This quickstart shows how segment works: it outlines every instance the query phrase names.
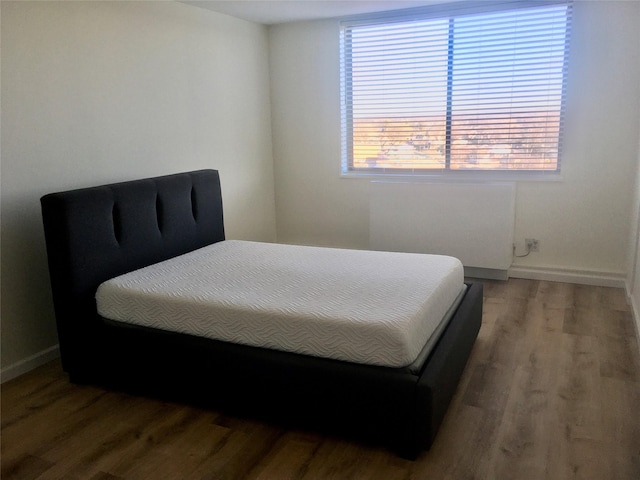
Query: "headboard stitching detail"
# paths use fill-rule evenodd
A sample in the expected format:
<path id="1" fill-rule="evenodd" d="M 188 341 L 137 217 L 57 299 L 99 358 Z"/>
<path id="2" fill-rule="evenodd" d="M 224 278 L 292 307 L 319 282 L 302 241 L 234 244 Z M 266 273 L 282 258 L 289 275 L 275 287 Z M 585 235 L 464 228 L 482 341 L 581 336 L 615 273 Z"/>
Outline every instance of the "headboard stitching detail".
<path id="1" fill-rule="evenodd" d="M 162 235 L 163 229 L 163 206 L 161 197 L 159 196 L 157 190 L 156 192 L 155 204 L 156 214 L 156 218 L 158 229 L 161 235 Z"/>
<path id="2" fill-rule="evenodd" d="M 197 222 L 198 220 L 198 216 L 197 199 L 195 189 L 195 187 L 192 182 L 190 195 L 191 199 L 192 214 L 195 221 Z"/>

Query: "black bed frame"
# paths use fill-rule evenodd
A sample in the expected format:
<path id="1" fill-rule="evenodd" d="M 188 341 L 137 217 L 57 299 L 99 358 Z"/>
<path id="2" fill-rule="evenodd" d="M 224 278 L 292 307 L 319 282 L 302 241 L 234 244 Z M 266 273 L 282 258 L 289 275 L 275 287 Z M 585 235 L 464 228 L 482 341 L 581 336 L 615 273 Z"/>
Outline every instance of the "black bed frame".
<path id="1" fill-rule="evenodd" d="M 50 274 L 63 369 L 74 383 L 93 383 L 134 393 L 160 395 L 231 411 L 235 414 L 265 418 L 292 426 L 316 429 L 390 447 L 406 458 L 414 458 L 423 450 L 430 447 L 456 388 L 480 328 L 482 315 L 482 284 L 472 283 L 450 323 L 419 374 L 400 369 L 371 366 L 246 346 L 108 321 L 98 317 L 94 295 L 99 284 L 112 277 L 225 239 L 219 174 L 214 169 L 190 172 L 51 194 L 42 197 L 41 202 Z"/>

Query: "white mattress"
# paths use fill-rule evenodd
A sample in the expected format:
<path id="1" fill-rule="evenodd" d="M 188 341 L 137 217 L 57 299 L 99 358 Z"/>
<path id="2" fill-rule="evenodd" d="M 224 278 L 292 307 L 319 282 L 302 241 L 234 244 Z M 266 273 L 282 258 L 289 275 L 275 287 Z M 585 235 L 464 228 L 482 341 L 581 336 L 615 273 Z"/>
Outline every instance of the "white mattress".
<path id="1" fill-rule="evenodd" d="M 98 313 L 107 319 L 238 343 L 360 363 L 402 368 L 413 363 L 463 288 L 463 267 L 459 260 L 448 256 L 322 248 L 227 240 L 112 279 L 102 284 L 96 294 Z"/>

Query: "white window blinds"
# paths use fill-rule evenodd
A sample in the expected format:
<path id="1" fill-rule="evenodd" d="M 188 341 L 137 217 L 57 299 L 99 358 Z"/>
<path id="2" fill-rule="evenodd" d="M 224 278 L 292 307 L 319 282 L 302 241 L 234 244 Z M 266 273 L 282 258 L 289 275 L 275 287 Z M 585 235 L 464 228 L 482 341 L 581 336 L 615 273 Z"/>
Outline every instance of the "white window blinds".
<path id="1" fill-rule="evenodd" d="M 515 171 L 558 172 L 560 168 L 566 64 L 570 27 L 571 4 L 566 2 L 510 2 L 505 4 L 483 3 L 465 6 L 463 2 L 451 6 L 452 12 L 443 11 L 442 6 L 435 10 L 412 11 L 411 16 L 392 14 L 367 20 L 345 21 L 341 25 L 342 83 L 343 172 L 388 173 L 431 173 L 439 171 L 500 170 Z"/>

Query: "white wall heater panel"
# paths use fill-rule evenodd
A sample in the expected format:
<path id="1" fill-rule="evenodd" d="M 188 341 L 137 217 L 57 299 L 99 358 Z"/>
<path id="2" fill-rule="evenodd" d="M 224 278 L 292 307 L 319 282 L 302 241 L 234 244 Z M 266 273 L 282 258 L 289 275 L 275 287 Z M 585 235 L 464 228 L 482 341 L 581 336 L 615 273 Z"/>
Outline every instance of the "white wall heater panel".
<path id="1" fill-rule="evenodd" d="M 374 250 L 397 251 L 450 255 L 459 258 L 467 269 L 488 269 L 506 271 L 512 263 L 515 211 L 515 183 L 466 184 L 381 182 L 374 181 L 371 185 L 370 202 L 370 248 Z"/>

